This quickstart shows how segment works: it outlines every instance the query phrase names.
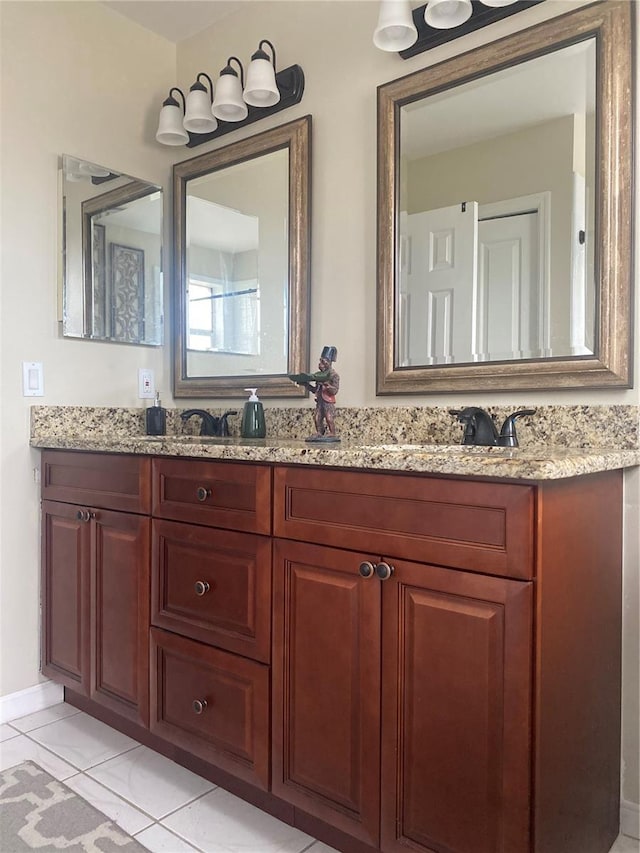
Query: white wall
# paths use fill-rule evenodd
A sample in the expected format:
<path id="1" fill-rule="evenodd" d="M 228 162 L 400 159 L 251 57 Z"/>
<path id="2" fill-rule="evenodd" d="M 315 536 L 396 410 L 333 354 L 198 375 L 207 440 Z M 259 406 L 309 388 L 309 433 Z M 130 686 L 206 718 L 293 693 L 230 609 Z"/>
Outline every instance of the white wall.
<path id="1" fill-rule="evenodd" d="M 180 44 L 177 50 L 96 3 L 26 3 L 5 1 L 0 4 L 2 69 L 2 346 L 1 607 L 2 695 L 38 682 L 38 489 L 31 474 L 39 455 L 28 450 L 28 401 L 21 396 L 21 360 L 43 360 L 47 404 L 137 405 L 136 371 L 139 366 L 151 366 L 168 402 L 170 347 L 159 350 L 58 339 L 56 322 L 56 155 L 67 152 L 164 185 L 170 186 L 169 165 L 307 114 L 313 115 L 311 361 L 324 345 L 338 346 L 342 405 L 549 403 L 640 403 L 640 391 L 573 391 L 393 398 L 375 397 L 376 165 L 376 86 L 487 41 L 487 32 L 479 32 L 406 61 L 374 49 L 370 38 L 377 21 L 378 0 L 249 3 L 214 27 Z M 279 69 L 298 62 L 304 69 L 307 84 L 301 104 L 198 149 L 161 149 L 152 141 L 157 111 L 175 77 L 184 90 L 201 70 L 216 76 L 231 53 L 246 61 L 262 37 L 275 42 Z M 627 478 L 625 549 L 624 704 L 624 799 L 638 804 L 638 527 L 640 478 L 636 472 Z M 501 36 L 566 8 L 559 0 L 552 0 L 491 27 L 491 36 Z M 635 356 L 636 376 L 640 375 L 638 349 Z"/>
<path id="2" fill-rule="evenodd" d="M 32 476 L 40 455 L 28 449 L 30 403 L 45 403 L 137 406 L 137 367 L 153 367 L 164 389 L 169 349 L 107 344 L 59 338 L 57 315 L 58 199 L 58 157 L 65 152 L 159 184 L 167 184 L 170 154 L 152 141 L 157 112 L 175 77 L 175 46 L 135 25 L 97 2 L 6 2 L 0 3 L 2 245 L 1 298 L 0 531 L 0 694 L 11 693 L 39 682 L 39 579 L 39 487 Z M 36 400 L 22 397 L 21 361 L 43 361 L 45 396 Z"/>

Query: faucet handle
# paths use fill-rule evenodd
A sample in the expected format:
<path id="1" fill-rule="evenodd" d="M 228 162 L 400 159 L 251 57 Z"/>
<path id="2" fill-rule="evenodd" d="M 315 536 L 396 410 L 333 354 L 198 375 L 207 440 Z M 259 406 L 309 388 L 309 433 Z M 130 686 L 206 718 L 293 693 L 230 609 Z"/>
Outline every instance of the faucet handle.
<path id="1" fill-rule="evenodd" d="M 516 420 L 521 417 L 535 414 L 537 409 L 522 409 L 513 413 L 506 418 L 502 426 L 499 437 L 498 442 L 500 446 L 515 447 L 519 447 L 516 429 Z"/>

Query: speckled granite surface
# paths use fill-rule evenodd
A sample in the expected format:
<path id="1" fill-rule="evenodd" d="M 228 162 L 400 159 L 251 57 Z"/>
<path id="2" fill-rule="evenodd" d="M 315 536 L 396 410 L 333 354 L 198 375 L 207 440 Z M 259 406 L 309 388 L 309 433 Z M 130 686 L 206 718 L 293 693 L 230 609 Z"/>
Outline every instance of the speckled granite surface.
<path id="1" fill-rule="evenodd" d="M 196 435 L 197 417 L 182 425 L 179 409 L 167 411 L 167 436 L 160 438 L 144 436 L 144 409 L 32 406 L 31 446 L 260 462 L 316 465 L 516 479 L 557 479 L 640 464 L 640 406 L 539 406 L 535 415 L 518 421 L 519 449 L 461 447 L 461 427 L 445 407 L 340 408 L 336 421 L 342 442 L 331 445 L 314 445 L 304 441 L 312 424 L 310 408 L 266 408 L 268 438 L 263 440 L 222 439 L 200 440 Z M 499 425 L 514 408 L 488 407 Z M 228 418 L 232 433 L 238 433 L 240 415 Z M 210 409 L 214 415 L 222 410 Z"/>

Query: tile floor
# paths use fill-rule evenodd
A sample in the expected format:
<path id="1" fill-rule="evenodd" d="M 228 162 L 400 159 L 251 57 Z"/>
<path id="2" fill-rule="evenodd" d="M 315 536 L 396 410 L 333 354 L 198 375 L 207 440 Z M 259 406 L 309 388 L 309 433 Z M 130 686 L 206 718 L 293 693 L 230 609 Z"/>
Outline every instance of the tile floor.
<path id="1" fill-rule="evenodd" d="M 90 802 L 153 853 L 304 853 L 334 853 L 332 848 L 281 822 L 67 704 L 60 704 L 0 726 L 0 770 L 30 759 Z M 640 853 L 640 841 L 620 836 L 610 853 Z"/>

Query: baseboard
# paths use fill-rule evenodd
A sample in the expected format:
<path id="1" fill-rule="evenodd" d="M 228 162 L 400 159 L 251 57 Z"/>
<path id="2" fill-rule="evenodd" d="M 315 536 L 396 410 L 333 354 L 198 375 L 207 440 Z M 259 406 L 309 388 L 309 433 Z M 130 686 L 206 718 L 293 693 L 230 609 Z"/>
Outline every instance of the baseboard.
<path id="1" fill-rule="evenodd" d="M 621 800 L 620 809 L 620 831 L 623 835 L 631 837 L 636 839 L 640 839 L 640 805 L 625 800 Z"/>
<path id="2" fill-rule="evenodd" d="M 0 697 L 0 724 L 31 714 L 64 701 L 62 686 L 51 681 L 46 681 L 26 689 Z"/>

